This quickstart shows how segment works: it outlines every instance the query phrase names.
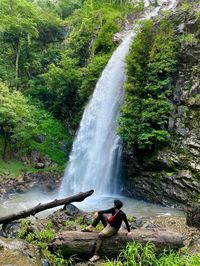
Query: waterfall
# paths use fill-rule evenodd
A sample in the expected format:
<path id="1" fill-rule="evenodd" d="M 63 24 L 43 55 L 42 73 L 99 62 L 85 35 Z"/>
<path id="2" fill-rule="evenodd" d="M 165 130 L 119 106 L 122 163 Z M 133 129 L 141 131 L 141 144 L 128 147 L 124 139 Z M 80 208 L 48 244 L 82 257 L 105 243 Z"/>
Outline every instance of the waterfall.
<path id="1" fill-rule="evenodd" d="M 117 120 L 119 112 L 119 108 L 123 98 L 123 86 L 125 79 L 124 69 L 125 67 L 125 58 L 128 52 L 131 41 L 135 33 L 129 33 L 113 54 L 97 83 L 93 94 L 89 102 L 86 107 L 81 121 L 79 130 L 73 144 L 72 151 L 65 172 L 60 189 L 59 196 L 61 197 L 83 191 L 94 189 L 96 195 L 110 195 L 119 192 L 118 181 L 120 177 L 121 169 L 121 151 L 122 149 L 119 136 L 116 134 Z M 147 18 L 157 15 L 161 7 L 159 6 L 145 16 Z M 173 8 L 177 1 L 169 1 L 165 9 Z M 165 3 L 167 1 L 161 1 Z"/>
<path id="2" fill-rule="evenodd" d="M 132 34 L 129 34 L 113 54 L 96 85 L 93 95 L 85 109 L 77 136 L 74 142 L 72 151 L 69 159 L 69 163 L 64 175 L 63 181 L 61 187 L 61 195 L 72 194 L 81 191 L 85 191 L 91 188 L 95 190 L 95 193 L 100 195 L 113 193 L 117 191 L 117 181 L 116 179 L 120 171 L 120 159 L 121 149 L 120 138 L 116 134 L 117 118 L 120 106 L 123 96 L 123 91 L 122 89 L 125 78 L 124 71 L 124 60 L 127 54 L 131 40 Z"/>

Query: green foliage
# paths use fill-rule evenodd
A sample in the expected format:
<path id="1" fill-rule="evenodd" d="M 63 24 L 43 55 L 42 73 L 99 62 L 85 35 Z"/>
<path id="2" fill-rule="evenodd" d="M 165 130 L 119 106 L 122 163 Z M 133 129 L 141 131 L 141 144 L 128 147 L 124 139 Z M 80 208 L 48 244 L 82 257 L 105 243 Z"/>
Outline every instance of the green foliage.
<path id="1" fill-rule="evenodd" d="M 122 251 L 117 259 L 113 260 L 108 260 L 102 265 L 107 266 L 161 266 L 195 266 L 199 265 L 200 261 L 200 256 L 198 255 L 190 256 L 186 254 L 181 256 L 178 252 L 172 250 L 168 252 L 164 251 L 161 254 L 157 255 L 155 251 L 155 247 L 152 243 L 148 243 L 144 246 L 137 242 L 133 242 L 133 243 L 128 244 L 126 248 Z"/>
<path id="2" fill-rule="evenodd" d="M 42 55 L 38 56 L 38 49 L 41 55 L 43 48 L 47 46 L 49 42 L 55 41 L 60 38 L 61 30 L 63 27 L 60 19 L 54 15 L 50 11 L 46 12 L 37 5 L 26 0 L 20 0 L 12 1 L 2 0 L 0 4 L 0 41 L 4 46 L 3 56 L 8 56 L 7 50 L 5 50 L 5 46 L 8 49 L 10 62 L 12 62 L 9 72 L 12 71 L 12 79 L 14 75 L 16 80 L 11 80 L 12 85 L 20 86 L 22 82 L 26 81 L 37 73 L 41 71 L 42 66 L 41 65 Z M 3 64 L 0 67 L 7 71 Z M 3 77 L 6 79 L 5 74 Z"/>
<path id="3" fill-rule="evenodd" d="M 34 149 L 34 148 L 41 152 L 43 155 L 47 154 L 53 161 L 60 165 L 62 165 L 66 163 L 66 158 L 70 151 L 71 150 L 72 140 L 71 136 L 67 135 L 65 130 L 61 123 L 60 122 L 55 120 L 51 114 L 41 109 L 35 113 L 36 121 L 38 122 L 38 126 L 36 130 L 34 132 L 35 136 L 37 136 L 42 135 L 46 137 L 46 141 L 42 142 L 44 143 L 39 143 L 33 140 L 32 140 L 30 144 L 30 148 Z M 62 150 L 61 151 L 61 147 L 62 143 L 64 146 Z"/>
<path id="4" fill-rule="evenodd" d="M 67 260 L 63 258 L 61 251 L 56 252 L 56 254 L 53 254 L 46 250 L 45 249 L 45 253 L 47 258 L 52 264 L 52 265 L 57 266 L 74 266 L 75 264 L 75 259 L 74 257 L 76 256 L 72 256 Z"/>
<path id="5" fill-rule="evenodd" d="M 58 164 L 63 165 L 71 147 L 72 137 L 77 129 L 85 105 L 92 92 L 101 73 L 116 46 L 113 40 L 114 34 L 122 29 L 124 19 L 124 15 L 143 10 L 143 1 L 132 2 L 124 0 L 91 0 L 74 0 L 60 0 L 56 1 L 42 0 L 17 0 L 13 1 L 1 0 L 0 8 L 0 77 L 9 87 L 8 95 L 4 97 L 4 101 L 9 99 L 8 108 L 3 105 L 0 106 L 0 128 L 1 140 L 4 139 L 2 154 L 4 158 L 7 148 L 21 156 L 33 150 L 39 151 L 42 155 L 46 155 Z M 36 140 L 41 134 L 46 140 L 40 143 Z M 0 85 L 1 90 L 6 85 Z M 61 149 L 64 143 L 65 149 Z"/>
<path id="6" fill-rule="evenodd" d="M 183 1 L 180 7 L 180 9 L 187 13 L 190 11 L 191 7 L 190 2 L 187 0 L 185 1 Z"/>
<path id="7" fill-rule="evenodd" d="M 70 130 L 76 130 L 80 120 L 82 112 L 86 102 L 91 94 L 100 75 L 115 47 L 113 40 L 113 36 L 120 28 L 122 19 L 120 11 L 114 6 L 109 4 L 109 8 L 104 8 L 107 3 L 100 5 L 94 2 L 92 3 L 94 4 L 92 9 L 88 6 L 89 2 L 85 1 L 83 6 L 81 9 L 77 9 L 66 21 L 69 31 L 67 36 L 63 44 L 63 49 L 60 55 L 61 58 L 49 65 L 47 72 L 41 75 L 38 81 L 41 84 L 38 91 L 34 89 L 34 83 L 33 83 L 28 91 L 32 97 L 39 97 L 42 101 L 47 109 L 57 118 L 65 122 Z"/>
<path id="8" fill-rule="evenodd" d="M 23 239 L 28 235 L 28 231 L 30 224 L 30 222 L 28 220 L 24 219 L 23 218 L 20 222 L 20 229 L 18 233 L 18 237 L 22 239 Z"/>
<path id="9" fill-rule="evenodd" d="M 18 232 L 18 237 L 24 239 L 28 242 L 33 244 L 43 249 L 45 249 L 47 246 L 53 239 L 55 235 L 53 231 L 52 226 L 51 224 L 47 224 L 45 229 L 41 230 L 42 231 L 31 232 L 29 226 L 30 228 L 30 222 L 24 219 L 22 221 L 21 219 L 19 234 Z"/>
<path id="10" fill-rule="evenodd" d="M 29 166 L 25 166 L 22 162 L 14 160 L 4 161 L 6 160 L 0 160 L 0 175 L 4 177 L 2 178 L 11 178 L 9 177 L 16 178 L 21 177 L 21 174 L 27 172 L 33 171 L 34 169 Z M 0 138 L 0 153 L 4 152 L 3 151 L 2 147 L 4 146 L 3 140 L 4 139 Z M 9 148 L 11 148 L 8 145 L 8 154 L 10 150 Z"/>
<path id="11" fill-rule="evenodd" d="M 52 222 L 50 221 L 47 222 L 44 229 L 40 231 L 32 232 L 30 229 L 30 223 L 27 219 L 22 219 L 20 223 L 20 229 L 18 233 L 18 237 L 22 239 L 24 239 L 28 242 L 36 246 L 41 249 L 43 253 L 52 264 L 52 265 L 59 266 L 73 266 L 74 264 L 74 256 L 72 256 L 67 260 L 64 259 L 60 251 L 59 250 L 56 254 L 52 254 L 49 250 L 48 252 L 48 244 L 52 241 L 55 236 L 55 234 L 52 228 Z"/>
<path id="12" fill-rule="evenodd" d="M 42 153 L 43 155 L 47 154 L 54 161 L 61 165 L 65 163 L 66 159 L 65 159 L 70 149 L 71 145 L 71 138 L 67 136 L 65 131 L 61 123 L 55 120 L 50 113 L 48 113 L 39 106 L 34 105 L 18 91 L 9 91 L 8 87 L 2 83 L 0 83 L 0 133 L 4 141 L 4 147 L 2 153 L 3 158 L 5 158 L 8 142 L 13 141 L 13 147 L 20 149 L 20 154 L 36 149 Z M 41 135 L 45 137 L 45 141 L 41 143 L 37 143 L 36 137 Z M 65 150 L 61 151 L 61 145 L 64 140 L 65 144 Z"/>
<path id="13" fill-rule="evenodd" d="M 147 21 L 141 24 L 140 23 L 139 32 L 133 42 L 127 61 L 127 72 L 128 78 L 125 89 L 126 90 L 125 101 L 121 110 L 121 116 L 119 120 L 119 127 L 118 131 L 122 136 L 127 147 L 130 149 L 134 146 L 140 149 L 152 148 L 156 145 L 164 143 L 168 141 L 170 136 L 167 130 L 167 125 L 170 108 L 170 102 L 168 98 L 171 92 L 171 82 L 176 69 L 179 48 L 178 41 L 174 33 L 172 24 L 166 19 L 162 19 L 158 28 L 153 27 L 152 22 Z"/>
<path id="14" fill-rule="evenodd" d="M 96 39 L 94 46 L 94 53 L 96 54 L 101 53 L 108 54 L 114 50 L 115 46 L 112 39 L 115 32 L 116 33 L 119 29 L 115 23 L 113 22 L 114 21 L 108 20 L 102 28 L 102 29 L 97 38 Z"/>
<path id="15" fill-rule="evenodd" d="M 7 148 L 8 140 L 12 138 L 15 141 L 21 142 L 26 141 L 26 136 L 25 131 L 32 131 L 36 126 L 31 108 L 28 104 L 28 102 L 24 96 L 20 92 L 16 91 L 10 92 L 7 86 L 0 82 L 0 133 L 4 140 L 4 147 L 2 155 L 3 159 L 5 158 L 6 148 Z"/>
<path id="16" fill-rule="evenodd" d="M 103 70 L 105 66 L 108 61 L 109 57 L 109 55 L 105 54 L 106 55 L 103 54 L 99 55 L 98 55 L 92 58 L 87 67 L 82 69 L 82 81 L 83 79 L 81 86 L 78 90 L 78 94 L 80 97 L 82 102 L 85 102 L 89 97 L 91 95 L 94 88 L 96 84 L 97 78 L 98 80 L 99 75 Z"/>
<path id="17" fill-rule="evenodd" d="M 42 109 L 40 105 L 32 105 L 29 101 L 29 106 L 32 106 L 32 111 L 34 116 L 35 122 L 38 125 L 32 131 L 32 136 L 29 131 L 24 130 L 24 135 L 26 135 L 26 141 L 23 146 L 21 142 L 16 147 L 20 146 L 20 154 L 24 154 L 28 153 L 33 150 L 37 150 L 43 155 L 48 155 L 51 160 L 55 162 L 59 165 L 64 165 L 66 162 L 66 157 L 69 153 L 71 148 L 72 140 L 70 136 L 66 134 L 66 131 L 63 126 L 59 121 L 55 120 L 51 114 Z M 37 141 L 37 136 L 43 136 L 44 140 L 42 143 Z"/>
<path id="18" fill-rule="evenodd" d="M 104 6 L 108 8 L 111 7 L 116 9 L 122 12 L 126 12 L 124 13 L 131 12 L 142 11 L 144 8 L 144 1 L 142 0 L 135 1 L 123 0 L 86 0 L 85 2 L 85 6 L 87 10 L 91 10 L 100 8 L 100 7 Z"/>
<path id="19" fill-rule="evenodd" d="M 190 98 L 189 101 L 190 106 L 200 106 L 200 95 L 199 94 L 195 96 Z"/>
<path id="20" fill-rule="evenodd" d="M 181 36 L 181 40 L 180 38 L 181 43 L 189 45 L 193 46 L 192 45 L 197 43 L 198 41 L 194 34 L 188 33 L 189 34 L 185 34 Z"/>

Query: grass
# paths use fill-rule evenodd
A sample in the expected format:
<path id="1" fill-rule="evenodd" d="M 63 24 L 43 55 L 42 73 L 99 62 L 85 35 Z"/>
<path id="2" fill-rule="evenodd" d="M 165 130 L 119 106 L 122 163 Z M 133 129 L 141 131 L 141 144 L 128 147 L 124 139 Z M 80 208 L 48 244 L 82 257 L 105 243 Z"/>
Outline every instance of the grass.
<path id="1" fill-rule="evenodd" d="M 0 176 L 3 176 L 4 178 L 9 177 L 7 178 L 13 177 L 17 178 L 21 176 L 23 173 L 28 172 L 32 172 L 35 170 L 30 166 L 25 166 L 22 162 L 13 160 L 5 161 L 0 159 Z"/>
<path id="2" fill-rule="evenodd" d="M 153 244 L 149 243 L 148 243 L 144 246 L 141 244 L 137 242 L 133 242 L 133 243 L 128 244 L 126 248 L 123 250 L 121 252 L 117 259 L 112 260 L 108 260 L 102 265 L 107 266 L 196 266 L 200 265 L 200 254 L 195 255 L 191 256 L 187 254 L 181 254 L 178 252 L 172 250 L 168 251 L 163 251 L 162 253 L 158 255 L 155 250 L 155 246 Z"/>
<path id="3" fill-rule="evenodd" d="M 7 179 L 13 178 L 18 179 L 25 173 L 29 172 L 34 173 L 38 173 L 54 171 L 63 173 L 65 166 L 49 167 L 47 167 L 43 169 L 36 169 L 33 167 L 28 165 L 24 165 L 22 162 L 15 160 L 11 160 L 5 161 L 1 159 L 0 160 L 0 178 Z"/>

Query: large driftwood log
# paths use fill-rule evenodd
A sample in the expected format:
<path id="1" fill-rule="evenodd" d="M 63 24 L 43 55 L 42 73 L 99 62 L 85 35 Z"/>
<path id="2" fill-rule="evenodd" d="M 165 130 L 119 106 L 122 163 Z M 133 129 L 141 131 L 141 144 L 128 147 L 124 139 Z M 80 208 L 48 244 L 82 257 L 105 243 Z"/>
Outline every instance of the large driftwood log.
<path id="1" fill-rule="evenodd" d="M 87 197 L 93 194 L 94 190 L 91 190 L 87 192 L 80 192 L 80 193 L 73 196 L 58 200 L 57 199 L 48 203 L 42 204 L 41 203 L 36 206 L 31 208 L 27 210 L 22 211 L 16 214 L 13 214 L 0 218 L 0 224 L 5 224 L 19 219 L 28 217 L 28 216 L 37 214 L 38 213 L 47 209 L 53 208 L 61 205 L 65 205 L 74 202 L 78 202 L 82 201 Z"/>
<path id="2" fill-rule="evenodd" d="M 184 237 L 178 233 L 176 233 L 162 229 L 146 229 L 141 228 L 132 231 L 132 235 L 128 237 L 127 232 L 121 231 L 115 236 L 104 240 L 102 245 L 101 252 L 102 255 L 110 258 L 118 255 L 121 250 L 125 247 L 128 242 L 137 241 L 143 244 L 150 242 L 155 244 L 157 250 L 160 251 L 164 249 L 178 249 L 184 246 L 183 241 L 184 241 Z M 49 251 L 56 252 L 60 250 L 64 258 L 66 258 L 72 255 L 76 255 L 81 258 L 87 258 L 91 256 L 94 250 L 96 240 L 98 234 L 94 232 L 92 233 L 88 232 L 68 231 L 64 231 L 56 236 L 52 242 L 49 246 Z"/>

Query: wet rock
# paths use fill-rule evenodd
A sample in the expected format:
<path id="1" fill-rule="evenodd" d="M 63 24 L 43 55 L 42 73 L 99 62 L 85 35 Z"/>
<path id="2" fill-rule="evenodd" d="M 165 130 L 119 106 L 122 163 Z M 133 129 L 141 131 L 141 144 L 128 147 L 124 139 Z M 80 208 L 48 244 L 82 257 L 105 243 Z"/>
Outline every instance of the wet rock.
<path id="1" fill-rule="evenodd" d="M 1 181 L 0 186 L 0 198 L 7 198 L 10 193 L 15 193 L 17 192 L 22 193 L 27 191 L 31 189 L 38 188 L 43 191 L 48 191 L 46 192 L 52 191 L 58 189 L 58 188 L 60 184 L 62 173 L 51 171 L 52 172 L 31 173 L 26 173 L 19 179 L 15 179 L 11 177 L 5 178 Z"/>
<path id="2" fill-rule="evenodd" d="M 157 228 L 157 225 L 156 225 L 151 222 L 147 222 L 141 227 L 143 228 L 150 229 Z"/>
<path id="3" fill-rule="evenodd" d="M 80 263 L 76 263 L 75 266 L 94 266 L 97 265 L 95 266 L 102 265 L 102 263 L 100 262 L 95 263 L 91 262 L 78 262 Z"/>
<path id="4" fill-rule="evenodd" d="M 71 220 L 71 216 L 67 213 L 69 212 L 62 209 L 57 211 L 56 211 L 52 214 L 51 214 L 46 218 L 51 221 L 52 221 L 53 225 L 57 228 L 62 228 L 60 227 L 65 226 L 66 222 L 66 221 Z"/>
<path id="5" fill-rule="evenodd" d="M 2 226 L 1 234 L 3 237 L 12 238 L 17 238 L 18 236 L 18 235 L 20 228 L 20 221 L 14 221 L 8 224 L 6 224 Z"/>
<path id="6" fill-rule="evenodd" d="M 186 25 L 184 24 L 186 23 L 180 23 L 182 24 L 178 25 L 177 29 L 178 33 L 184 33 Z"/>
<path id="7" fill-rule="evenodd" d="M 60 150 L 66 153 L 68 152 L 69 147 L 69 143 L 68 142 L 63 140 L 64 141 L 62 141 L 58 144 L 60 144 Z"/>
<path id="8" fill-rule="evenodd" d="M 81 213 L 81 212 L 75 205 L 71 204 L 66 204 L 64 207 L 65 213 L 70 216 L 74 216 L 82 214 Z"/>
<path id="9" fill-rule="evenodd" d="M 3 225 L 0 232 L 1 236 L 8 238 L 18 238 L 20 232 L 22 227 L 21 223 L 25 221 L 26 221 L 26 225 L 23 227 L 26 228 L 27 234 L 30 233 L 38 232 L 43 230 L 45 227 L 46 220 L 44 221 L 35 219 L 32 217 L 27 219 L 22 219 L 8 223 Z"/>
<path id="10" fill-rule="evenodd" d="M 34 140 L 39 143 L 44 143 L 46 140 L 46 136 L 44 135 L 37 135 L 39 136 L 35 136 Z"/>
<path id="11" fill-rule="evenodd" d="M 35 165 L 35 169 L 44 169 L 45 168 L 45 164 L 43 163 L 36 163 Z"/>
<path id="12" fill-rule="evenodd" d="M 123 34 L 121 33 L 116 33 L 115 35 L 114 33 L 113 42 L 117 44 L 118 44 L 122 42 L 123 38 Z"/>
<path id="13" fill-rule="evenodd" d="M 88 215 L 84 215 L 83 218 L 83 224 L 88 225 L 92 223 L 93 219 L 93 215 L 91 214 L 86 214 Z"/>
<path id="14" fill-rule="evenodd" d="M 49 261 L 45 259 L 41 259 L 41 266 L 50 266 L 50 265 Z"/>
<path id="15" fill-rule="evenodd" d="M 13 265 L 14 266 L 28 266 L 26 265 L 33 266 L 37 266 L 41 265 L 39 252 L 36 248 L 29 244 L 21 240 L 6 239 L 2 237 L 0 237 L 0 265 L 3 266 Z"/>

